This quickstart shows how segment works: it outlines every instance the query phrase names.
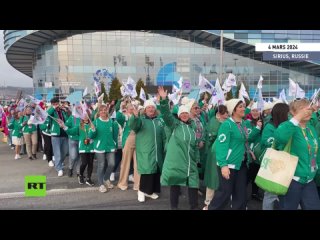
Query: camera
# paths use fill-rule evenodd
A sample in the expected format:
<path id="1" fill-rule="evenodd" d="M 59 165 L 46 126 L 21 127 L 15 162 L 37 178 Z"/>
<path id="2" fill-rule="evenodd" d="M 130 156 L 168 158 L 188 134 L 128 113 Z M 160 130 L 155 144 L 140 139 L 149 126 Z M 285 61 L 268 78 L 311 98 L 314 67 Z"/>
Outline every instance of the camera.
<path id="1" fill-rule="evenodd" d="M 84 139 L 84 144 L 86 145 L 90 144 L 90 139 L 86 138 L 88 139 Z"/>

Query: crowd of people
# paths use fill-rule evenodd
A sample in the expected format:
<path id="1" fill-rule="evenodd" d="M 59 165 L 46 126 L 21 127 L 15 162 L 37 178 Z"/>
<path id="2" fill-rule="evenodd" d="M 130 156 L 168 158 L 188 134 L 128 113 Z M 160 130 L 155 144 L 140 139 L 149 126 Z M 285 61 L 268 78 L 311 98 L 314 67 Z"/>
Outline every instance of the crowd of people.
<path id="1" fill-rule="evenodd" d="M 190 209 L 234 209 L 247 210 L 249 183 L 251 197 L 262 202 L 263 210 L 282 209 L 320 209 L 320 173 L 318 169 L 320 165 L 319 143 L 320 129 L 320 113 L 318 104 L 312 104 L 306 99 L 293 100 L 289 105 L 278 100 L 264 104 L 263 111 L 259 111 L 258 104 L 252 101 L 247 105 L 243 99 L 232 99 L 216 106 L 208 105 L 208 94 L 203 94 L 199 101 L 184 96 L 175 106 L 169 99 L 164 87 L 158 87 L 157 99 L 149 99 L 143 102 L 126 97 L 105 104 L 101 98 L 97 103 L 88 105 L 84 102 L 83 115 L 75 114 L 69 102 L 62 102 L 57 98 L 51 99 L 50 103 L 36 103 L 32 101 L 22 109 L 14 103 L 4 107 L 1 113 L 1 130 L 6 137 L 8 144 L 15 152 L 13 159 L 18 160 L 25 153 L 30 161 L 38 159 L 37 152 L 43 151 L 43 159 L 48 161 L 48 167 L 54 167 L 59 178 L 65 174 L 65 167 L 69 178 L 76 173 L 79 184 L 85 184 L 98 187 L 99 192 L 104 193 L 115 187 L 115 171 L 120 165 L 120 171 L 117 187 L 124 191 L 128 189 L 128 181 L 134 181 L 133 189 L 137 191 L 137 200 L 145 203 L 145 198 L 158 199 L 162 186 L 170 186 L 170 209 L 178 209 L 181 187 L 187 187 Z M 259 170 L 262 157 L 266 149 L 272 147 L 281 151 L 290 139 L 292 145 L 290 154 L 297 156 L 299 160 L 288 191 L 285 195 L 279 196 L 260 189 L 254 182 Z M 34 124 L 33 116 L 37 104 L 49 115 L 42 124 Z M 204 207 L 198 200 L 200 187 L 206 187 Z M 94 168 L 94 158 L 97 162 L 96 179 L 91 178 Z M 63 165 L 68 154 L 68 165 Z"/>

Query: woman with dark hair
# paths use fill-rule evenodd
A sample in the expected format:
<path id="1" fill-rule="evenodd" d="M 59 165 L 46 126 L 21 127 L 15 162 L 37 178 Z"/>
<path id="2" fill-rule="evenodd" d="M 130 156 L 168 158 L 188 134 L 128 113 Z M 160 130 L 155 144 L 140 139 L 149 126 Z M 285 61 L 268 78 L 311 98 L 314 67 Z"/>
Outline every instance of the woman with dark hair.
<path id="1" fill-rule="evenodd" d="M 217 137 L 219 128 L 224 121 L 228 118 L 228 111 L 226 105 L 220 105 L 215 109 L 215 114 L 210 120 L 208 124 L 207 131 L 208 135 L 207 142 L 206 147 L 207 145 L 207 157 L 204 176 L 204 183 L 206 187 L 206 191 L 205 206 L 202 210 L 207 210 L 210 203 L 214 195 L 214 191 L 218 189 L 219 181 L 217 171 L 216 155 L 215 148 L 215 141 Z"/>
<path id="2" fill-rule="evenodd" d="M 251 159 L 252 152 L 249 148 L 248 141 L 252 141 L 259 133 L 262 124 L 259 120 L 256 127 L 249 133 L 246 126 L 246 123 L 243 119 L 245 112 L 245 106 L 241 99 L 232 99 L 226 102 L 226 106 L 231 117 L 222 123 L 219 129 L 215 149 L 218 168 L 219 182 L 219 187 L 209 206 L 209 210 L 222 209 L 229 203 L 232 194 L 232 209 L 246 210 L 247 194 L 247 161 Z"/>
<path id="3" fill-rule="evenodd" d="M 261 113 L 259 111 L 257 102 L 255 102 L 251 107 L 250 116 L 251 116 L 250 120 L 246 121 L 246 126 L 248 130 L 249 134 L 252 130 L 252 129 L 256 127 L 258 122 L 262 122 L 262 126 L 260 131 L 256 138 L 252 139 L 252 141 L 249 141 L 249 147 L 253 152 L 260 143 L 262 129 L 264 125 L 263 122 L 263 117 Z M 248 173 L 248 185 L 251 181 L 251 189 L 252 189 L 251 193 L 251 197 L 256 200 L 261 201 L 262 201 L 263 198 L 261 193 L 259 193 L 259 189 L 257 185 L 256 185 L 254 181 L 256 177 L 259 170 L 260 166 L 257 160 L 258 156 L 254 155 L 249 163 L 248 168 L 249 166 Z M 255 153 L 258 155 L 257 151 Z"/>
<path id="4" fill-rule="evenodd" d="M 263 130 L 261 140 L 261 149 L 263 153 L 266 148 L 267 148 L 271 147 L 273 143 L 274 139 L 274 133 L 275 131 L 281 123 L 287 121 L 288 119 L 289 107 L 287 104 L 283 103 L 277 103 L 273 108 L 271 112 L 271 117 L 270 122 L 266 124 Z M 279 201 L 278 196 L 269 192 L 265 191 L 264 193 L 263 202 L 263 207 L 262 205 L 263 210 L 273 210 L 274 208 L 275 201 Z"/>

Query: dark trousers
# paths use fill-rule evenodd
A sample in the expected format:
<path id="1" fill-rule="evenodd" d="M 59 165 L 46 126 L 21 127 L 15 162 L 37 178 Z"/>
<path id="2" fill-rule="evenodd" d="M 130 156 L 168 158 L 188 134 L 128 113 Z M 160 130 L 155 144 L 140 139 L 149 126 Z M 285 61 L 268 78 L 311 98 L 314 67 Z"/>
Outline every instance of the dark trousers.
<path id="1" fill-rule="evenodd" d="M 42 139 L 41 134 L 42 136 L 42 131 L 40 129 L 39 125 L 37 125 L 37 136 L 38 140 L 37 151 L 39 152 L 44 151 L 42 143 Z"/>
<path id="2" fill-rule="evenodd" d="M 117 152 L 115 154 L 115 165 L 112 172 L 116 173 L 115 172 L 117 171 L 117 167 L 118 168 L 120 163 L 122 159 L 122 149 L 117 149 Z"/>
<path id="3" fill-rule="evenodd" d="M 84 174 L 85 169 L 88 165 L 87 172 L 87 178 L 90 179 L 91 179 L 91 177 L 93 169 L 93 165 L 94 153 L 80 153 L 81 166 L 80 167 L 80 176 L 83 176 Z"/>
<path id="4" fill-rule="evenodd" d="M 257 164 L 253 162 L 251 163 L 250 163 L 248 171 L 248 185 L 251 181 L 252 186 L 252 190 L 251 194 L 256 194 L 257 196 L 259 189 L 259 188 L 254 181 L 255 181 L 255 179 L 260 168 L 260 165 Z"/>
<path id="5" fill-rule="evenodd" d="M 320 201 L 316 185 L 314 181 L 304 184 L 298 182 L 294 180 L 292 180 L 289 187 L 288 192 L 285 194 L 287 195 L 279 196 L 280 203 L 279 201 L 280 209 L 283 210 L 297 210 L 300 203 L 302 209 L 305 210 L 320 210 Z"/>
<path id="6" fill-rule="evenodd" d="M 150 195 L 153 193 L 160 193 L 160 173 L 155 173 L 153 174 L 141 174 L 140 181 L 139 189 L 140 191 Z"/>
<path id="7" fill-rule="evenodd" d="M 48 162 L 52 161 L 53 152 L 51 140 L 51 136 L 50 136 L 43 134 L 42 134 L 44 142 L 44 153 L 46 156 Z"/>
<path id="8" fill-rule="evenodd" d="M 211 202 L 208 208 L 210 210 L 218 210 L 229 208 L 227 205 L 230 201 L 230 197 L 232 196 L 232 209 L 237 210 L 244 210 L 246 209 L 247 175 L 247 167 L 245 162 L 243 162 L 239 170 L 230 169 L 230 175 L 228 180 L 223 177 L 222 176 L 220 167 L 218 167 L 218 173 L 220 185 Z"/>
<path id="9" fill-rule="evenodd" d="M 180 186 L 175 185 L 170 187 L 170 199 L 171 209 L 177 209 L 178 207 L 179 200 L 179 196 L 181 192 Z M 198 209 L 198 189 L 196 188 L 190 188 L 189 186 L 188 191 L 188 195 L 190 208 L 191 210 L 196 209 Z"/>

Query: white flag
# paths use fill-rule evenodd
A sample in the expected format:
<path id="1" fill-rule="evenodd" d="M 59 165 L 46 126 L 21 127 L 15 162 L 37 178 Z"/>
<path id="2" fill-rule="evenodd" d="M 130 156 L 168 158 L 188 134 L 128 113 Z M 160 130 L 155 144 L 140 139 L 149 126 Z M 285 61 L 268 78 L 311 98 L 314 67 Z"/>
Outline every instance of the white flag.
<path id="1" fill-rule="evenodd" d="M 290 96 L 294 96 L 295 97 L 297 93 L 297 85 L 293 80 L 289 78 L 289 91 L 288 95 Z"/>
<path id="2" fill-rule="evenodd" d="M 30 117 L 29 121 L 33 124 L 43 124 L 47 118 L 48 117 L 48 113 L 44 110 L 38 105 L 36 105 L 33 118 Z"/>
<path id="3" fill-rule="evenodd" d="M 258 80 L 257 88 L 260 89 L 262 88 L 262 84 L 263 78 L 260 74 L 259 82 Z"/>
<path id="4" fill-rule="evenodd" d="M 200 74 L 199 75 L 199 84 L 200 90 L 199 94 L 204 93 L 202 92 L 207 92 L 211 94 L 212 94 L 214 88 L 212 84 L 205 78 Z"/>
<path id="5" fill-rule="evenodd" d="M 181 96 L 181 91 L 176 91 L 178 92 L 175 92 L 171 94 L 168 95 L 169 100 L 173 102 L 174 105 L 178 104 Z"/>
<path id="6" fill-rule="evenodd" d="M 239 98 L 240 98 L 245 102 L 243 98 L 244 97 L 248 99 L 249 101 L 250 99 L 249 94 L 247 92 L 245 87 L 243 83 L 241 83 L 241 86 L 239 90 Z"/>
<path id="7" fill-rule="evenodd" d="M 83 97 L 84 97 L 88 94 L 88 90 L 87 87 L 86 87 L 83 93 Z"/>
<path id="8" fill-rule="evenodd" d="M 132 96 L 130 97 L 135 98 L 137 95 L 136 88 L 136 84 L 134 80 L 129 76 L 127 82 L 123 84 L 124 87 L 123 92 L 123 96 Z"/>
<path id="9" fill-rule="evenodd" d="M 209 102 L 209 104 L 212 104 L 213 106 L 218 105 L 224 104 L 225 100 L 224 93 L 220 85 L 219 79 L 217 79 L 215 83 L 215 87 L 213 93 L 212 91 L 212 96 Z"/>
<path id="10" fill-rule="evenodd" d="M 142 89 L 141 87 L 140 94 L 139 98 L 144 101 L 146 101 L 146 96 L 145 92 L 143 88 Z"/>
<path id="11" fill-rule="evenodd" d="M 27 96 L 32 100 L 30 101 L 36 104 L 39 104 L 41 101 L 37 99 L 30 95 Z"/>
<path id="12" fill-rule="evenodd" d="M 288 102 L 286 98 L 285 89 L 282 89 L 281 93 L 280 91 L 279 99 L 283 101 L 281 102 L 288 104 Z"/>
<path id="13" fill-rule="evenodd" d="M 94 90 L 97 97 L 98 97 L 100 92 L 101 92 L 101 83 L 96 81 L 94 81 Z"/>
<path id="14" fill-rule="evenodd" d="M 297 88 L 296 97 L 297 98 L 304 98 L 305 96 L 305 91 L 301 88 L 300 87 L 298 83 L 296 83 Z"/>
<path id="15" fill-rule="evenodd" d="M 258 96 L 257 107 L 259 112 L 262 113 L 262 112 L 264 108 L 264 101 L 262 95 L 262 90 L 260 87 L 258 90 Z"/>
<path id="16" fill-rule="evenodd" d="M 178 82 L 174 82 L 172 88 L 172 93 L 179 91 L 182 87 L 183 83 L 183 77 L 180 77 L 179 81 Z"/>
<path id="17" fill-rule="evenodd" d="M 225 84 L 227 87 L 236 86 L 237 86 L 236 80 L 236 76 L 234 74 L 230 73 L 229 73 L 228 77 L 225 82 Z"/>

